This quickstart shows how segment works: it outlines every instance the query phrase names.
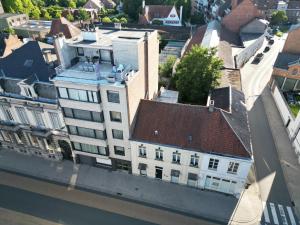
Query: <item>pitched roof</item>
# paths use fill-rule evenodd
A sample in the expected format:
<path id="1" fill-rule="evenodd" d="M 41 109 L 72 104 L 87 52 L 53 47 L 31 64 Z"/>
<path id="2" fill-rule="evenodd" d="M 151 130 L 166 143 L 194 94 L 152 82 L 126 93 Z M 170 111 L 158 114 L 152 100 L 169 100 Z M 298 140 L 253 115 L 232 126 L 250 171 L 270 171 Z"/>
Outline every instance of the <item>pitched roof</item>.
<path id="1" fill-rule="evenodd" d="M 224 88 L 220 88 L 216 89 L 213 91 L 212 92 L 209 99 L 212 100 L 214 100 L 214 106 L 218 108 L 220 108 L 226 111 L 230 112 L 231 110 L 231 104 L 230 97 L 231 93 L 230 87 L 222 87 Z"/>
<path id="2" fill-rule="evenodd" d="M 168 17 L 170 13 L 174 6 L 170 5 L 146 5 L 145 7 L 149 8 L 148 9 L 147 11 L 146 9 L 144 14 L 148 21 L 152 21 L 155 18 L 164 18 Z M 177 12 L 178 14 L 178 11 Z"/>
<path id="3" fill-rule="evenodd" d="M 263 10 L 277 9 L 278 1 L 280 0 L 253 0 L 253 2 L 257 7 L 258 9 Z"/>
<path id="4" fill-rule="evenodd" d="M 35 74 L 39 80 L 45 82 L 49 82 L 49 77 L 55 72 L 50 70 L 48 65 L 46 64 L 40 48 L 38 42 L 34 41 L 30 41 L 25 44 L 6 57 L 0 59 L 0 67 L 1 71 L 0 76 L 4 76 L 8 78 L 26 79 Z"/>
<path id="5" fill-rule="evenodd" d="M 88 1 L 87 1 L 85 5 L 84 4 L 83 8 L 90 9 L 95 9 L 95 8 L 99 10 L 103 8 L 103 7 L 100 1 L 98 0 L 90 0 Z"/>
<path id="6" fill-rule="evenodd" d="M 239 137 L 240 131 L 236 131 L 234 130 L 240 127 L 232 126 L 231 120 L 225 111 L 216 107 L 213 112 L 209 112 L 208 107 L 180 104 L 165 103 L 146 100 L 141 100 L 136 117 L 136 120 L 131 138 L 133 140 L 165 145 L 196 151 L 208 153 L 218 154 L 236 157 L 250 158 L 252 154 L 251 151 L 251 145 L 247 143 L 243 143 L 244 139 Z M 247 125 L 245 128 L 249 131 Z"/>
<path id="7" fill-rule="evenodd" d="M 293 54 L 280 52 L 277 57 L 275 62 L 274 65 L 275 68 L 278 68 L 286 70 L 288 69 L 288 64 L 296 61 L 300 59 L 300 54 Z"/>
<path id="8" fill-rule="evenodd" d="M 192 46 L 197 44 L 201 45 L 201 43 L 204 37 L 207 27 L 207 25 L 203 25 L 199 27 L 198 27 L 196 31 L 193 35 L 185 51 L 185 54 L 189 51 L 191 50 Z"/>
<path id="9" fill-rule="evenodd" d="M 52 36 L 56 35 L 60 33 L 63 33 L 66 38 L 69 39 L 79 35 L 81 33 L 80 29 L 75 26 L 65 18 L 63 17 L 61 17 L 61 18 L 53 20 L 51 25 L 51 29 L 50 30 L 49 35 Z"/>

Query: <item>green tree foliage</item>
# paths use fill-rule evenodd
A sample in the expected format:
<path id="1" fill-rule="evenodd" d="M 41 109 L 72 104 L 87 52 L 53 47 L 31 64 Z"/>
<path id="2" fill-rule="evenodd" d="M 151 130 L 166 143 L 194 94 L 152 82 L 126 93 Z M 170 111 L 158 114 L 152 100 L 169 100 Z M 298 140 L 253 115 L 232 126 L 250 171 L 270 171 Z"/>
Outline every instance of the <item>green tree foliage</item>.
<path id="1" fill-rule="evenodd" d="M 104 17 L 103 19 L 102 17 L 102 22 L 105 23 L 111 23 L 112 22 L 110 18 L 108 17 Z"/>
<path id="2" fill-rule="evenodd" d="M 271 20 L 271 24 L 274 25 L 279 25 L 285 23 L 283 22 L 287 22 L 288 18 L 285 11 L 276 11 L 272 13 Z"/>
<path id="3" fill-rule="evenodd" d="M 15 30 L 13 28 L 9 28 L 9 27 L 3 30 L 6 34 L 7 33 L 10 34 L 15 35 Z"/>
<path id="4" fill-rule="evenodd" d="M 89 19 L 90 18 L 90 14 L 87 12 L 82 8 L 81 7 L 78 11 L 78 15 L 76 17 L 77 20 L 81 20 L 85 21 Z"/>
<path id="5" fill-rule="evenodd" d="M 121 21 L 119 19 L 115 17 L 116 18 L 112 18 L 111 21 L 111 22 L 115 23 L 119 23 Z"/>
<path id="6" fill-rule="evenodd" d="M 174 56 L 169 56 L 164 64 L 160 65 L 159 68 L 159 75 L 162 77 L 170 78 L 172 76 L 172 72 L 174 64 L 176 60 L 176 57 Z"/>
<path id="7" fill-rule="evenodd" d="M 38 7 L 35 6 L 31 11 L 30 14 L 29 14 L 31 18 L 36 19 L 40 19 L 41 12 Z"/>
<path id="8" fill-rule="evenodd" d="M 191 16 L 191 23 L 194 24 L 201 25 L 205 24 L 205 22 L 203 14 L 199 12 L 200 13 L 196 13 Z"/>
<path id="9" fill-rule="evenodd" d="M 55 6 L 51 6 L 46 8 L 47 11 L 52 18 L 60 18 L 63 8 L 60 7 L 56 5 Z"/>
<path id="10" fill-rule="evenodd" d="M 205 104 L 209 91 L 213 89 L 219 85 L 218 81 L 221 76 L 221 68 L 223 67 L 223 63 L 221 59 L 216 56 L 216 49 L 211 49 L 203 48 L 199 45 L 195 45 L 176 67 L 175 81 L 176 87 L 179 92 L 180 101 L 189 103 L 198 104 Z"/>
<path id="11" fill-rule="evenodd" d="M 155 25 L 163 25 L 163 21 L 156 19 L 152 21 L 152 24 Z"/>
<path id="12" fill-rule="evenodd" d="M 126 14 L 132 19 L 136 21 L 138 20 L 139 14 L 141 11 L 142 4 L 142 0 L 123 0 L 123 9 Z"/>
<path id="13" fill-rule="evenodd" d="M 24 10 L 22 1 L 20 0 L 5 0 L 1 3 L 3 3 L 3 6 L 6 12 L 13 13 L 23 13 Z"/>
<path id="14" fill-rule="evenodd" d="M 46 9 L 42 9 L 41 13 L 43 18 L 45 18 L 47 20 L 51 20 L 52 18 L 48 11 Z"/>
<path id="15" fill-rule="evenodd" d="M 119 19 L 119 22 L 123 24 L 126 24 L 128 22 L 126 18 L 124 17 L 123 17 Z"/>
<path id="16" fill-rule="evenodd" d="M 69 21 L 73 22 L 74 20 L 74 16 L 70 13 L 69 12 L 66 16 L 66 19 Z"/>
<path id="17" fill-rule="evenodd" d="M 82 7 L 86 4 L 87 0 L 77 0 L 76 3 L 77 7 Z"/>
<path id="18" fill-rule="evenodd" d="M 76 8 L 76 2 L 74 0 L 70 0 L 68 4 L 68 7 L 72 8 Z"/>

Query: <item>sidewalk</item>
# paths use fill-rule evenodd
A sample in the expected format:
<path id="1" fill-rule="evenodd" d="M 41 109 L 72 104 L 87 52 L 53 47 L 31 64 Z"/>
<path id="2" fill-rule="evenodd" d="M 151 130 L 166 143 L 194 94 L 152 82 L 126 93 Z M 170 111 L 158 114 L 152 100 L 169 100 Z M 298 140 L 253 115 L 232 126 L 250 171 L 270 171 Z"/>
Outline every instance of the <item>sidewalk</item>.
<path id="1" fill-rule="evenodd" d="M 300 217 L 300 166 L 297 160 L 296 155 L 289 138 L 285 127 L 284 126 L 283 122 L 272 95 L 269 89 L 267 87 L 262 94 L 262 99 L 271 130 L 275 143 L 280 161 L 291 198 L 295 205 L 295 211 L 299 219 Z"/>
<path id="2" fill-rule="evenodd" d="M 231 196 L 227 196 L 223 194 L 191 188 L 185 186 L 173 184 L 143 177 L 130 175 L 122 172 L 115 171 L 111 171 L 85 165 L 75 165 L 70 161 L 56 162 L 48 161 L 32 156 L 23 155 L 7 150 L 0 150 L 0 169 L 19 173 L 64 184 L 71 188 L 77 187 L 78 188 L 88 189 L 110 195 L 119 198 L 123 198 L 138 202 L 155 207 L 164 208 L 173 211 L 197 217 L 219 222 L 226 223 L 231 220 L 233 224 L 253 224 L 260 218 L 261 214 L 260 200 L 255 192 L 251 187 L 245 191 L 239 200 Z"/>

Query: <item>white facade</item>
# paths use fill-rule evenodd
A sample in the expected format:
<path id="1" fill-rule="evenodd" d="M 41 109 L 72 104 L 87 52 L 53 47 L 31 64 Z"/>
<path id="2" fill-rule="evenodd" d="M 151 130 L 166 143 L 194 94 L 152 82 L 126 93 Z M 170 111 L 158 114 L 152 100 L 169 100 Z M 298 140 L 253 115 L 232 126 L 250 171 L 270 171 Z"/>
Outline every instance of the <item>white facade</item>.
<path id="1" fill-rule="evenodd" d="M 246 183 L 248 174 L 253 161 L 250 159 L 236 158 L 210 154 L 166 146 L 135 141 L 131 140 L 132 162 L 132 173 L 135 175 L 143 175 L 152 178 L 157 178 L 165 181 L 178 183 L 184 185 L 192 186 L 196 188 L 207 189 L 222 192 L 239 196 L 243 190 Z M 215 168 L 209 168 L 210 160 L 215 159 L 219 160 L 216 170 Z M 163 152 L 163 156 L 162 160 L 156 160 L 156 150 L 159 149 Z M 173 162 L 173 153 L 180 153 L 180 163 Z M 230 166 L 238 165 L 236 171 L 228 172 Z M 140 148 L 144 148 L 146 152 L 146 156 L 140 155 Z M 157 170 L 159 170 L 162 169 L 162 176 L 160 178 Z M 196 164 L 194 159 L 194 157 L 199 158 Z M 179 176 L 177 178 L 178 172 L 175 171 L 179 171 Z M 194 162 L 196 165 L 190 164 Z M 175 158 L 176 161 L 179 158 Z"/>

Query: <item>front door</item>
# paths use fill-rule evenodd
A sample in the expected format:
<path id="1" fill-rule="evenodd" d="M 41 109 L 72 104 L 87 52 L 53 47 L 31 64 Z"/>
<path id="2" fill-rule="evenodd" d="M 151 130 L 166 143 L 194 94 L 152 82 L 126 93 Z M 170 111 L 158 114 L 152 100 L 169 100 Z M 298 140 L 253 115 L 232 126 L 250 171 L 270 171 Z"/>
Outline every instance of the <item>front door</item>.
<path id="1" fill-rule="evenodd" d="M 157 179 L 162 179 L 162 174 L 163 168 L 161 167 L 156 167 L 156 171 L 155 176 Z"/>

